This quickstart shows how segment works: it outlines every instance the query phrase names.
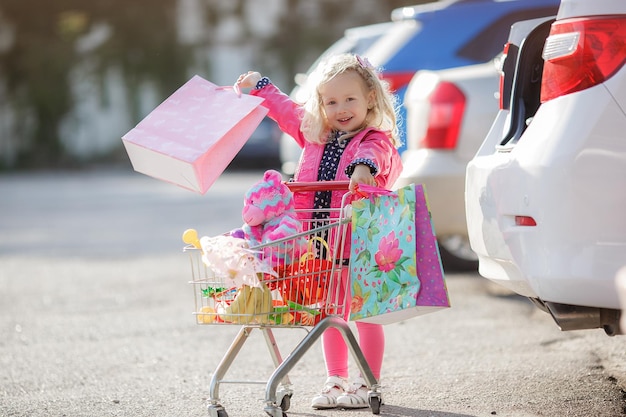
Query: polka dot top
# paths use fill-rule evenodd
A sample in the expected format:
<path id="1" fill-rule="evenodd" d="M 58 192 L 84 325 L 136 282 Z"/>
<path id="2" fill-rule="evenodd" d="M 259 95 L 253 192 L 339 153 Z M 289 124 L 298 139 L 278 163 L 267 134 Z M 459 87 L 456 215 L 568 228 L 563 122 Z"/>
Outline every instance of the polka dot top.
<path id="1" fill-rule="evenodd" d="M 318 170 L 318 181 L 330 181 L 335 180 L 340 159 L 346 146 L 350 142 L 351 138 L 339 141 L 339 137 L 345 134 L 345 132 L 339 131 L 334 133 L 333 139 L 326 144 L 324 150 Z M 314 209 L 326 209 L 330 208 L 332 191 L 317 191 L 315 194 L 313 206 Z M 327 215 L 322 217 L 315 216 L 315 218 L 328 217 L 328 212 L 323 213 Z"/>

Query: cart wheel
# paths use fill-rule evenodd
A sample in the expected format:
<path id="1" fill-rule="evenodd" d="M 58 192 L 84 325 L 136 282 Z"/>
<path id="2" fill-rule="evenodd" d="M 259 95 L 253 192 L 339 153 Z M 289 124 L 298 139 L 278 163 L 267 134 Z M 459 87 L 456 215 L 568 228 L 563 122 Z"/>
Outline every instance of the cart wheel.
<path id="1" fill-rule="evenodd" d="M 291 394 L 287 395 L 285 395 L 282 399 L 280 404 L 280 408 L 284 411 L 285 411 L 289 410 L 290 406 Z"/>
<path id="2" fill-rule="evenodd" d="M 380 393 L 371 393 L 369 397 L 369 403 L 371 410 L 374 415 L 379 415 L 380 413 L 381 400 Z"/>
<path id="3" fill-rule="evenodd" d="M 225 409 L 220 405 L 210 405 L 206 408 L 208 408 L 209 416 L 212 417 L 228 417 L 228 415 Z"/>
<path id="4" fill-rule="evenodd" d="M 272 406 L 270 407 L 266 407 L 265 410 L 266 414 L 271 417 L 288 417 L 287 415 L 282 409 L 277 407 Z"/>

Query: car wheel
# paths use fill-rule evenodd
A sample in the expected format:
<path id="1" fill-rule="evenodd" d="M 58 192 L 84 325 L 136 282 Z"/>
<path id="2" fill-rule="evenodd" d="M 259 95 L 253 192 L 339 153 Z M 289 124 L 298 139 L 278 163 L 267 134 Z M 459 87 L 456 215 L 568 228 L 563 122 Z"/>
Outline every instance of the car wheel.
<path id="1" fill-rule="evenodd" d="M 438 236 L 438 241 L 442 263 L 445 270 L 450 271 L 476 271 L 478 268 L 478 259 L 476 254 L 471 249 L 468 238 L 466 236 L 456 235 L 447 235 L 443 236 Z"/>

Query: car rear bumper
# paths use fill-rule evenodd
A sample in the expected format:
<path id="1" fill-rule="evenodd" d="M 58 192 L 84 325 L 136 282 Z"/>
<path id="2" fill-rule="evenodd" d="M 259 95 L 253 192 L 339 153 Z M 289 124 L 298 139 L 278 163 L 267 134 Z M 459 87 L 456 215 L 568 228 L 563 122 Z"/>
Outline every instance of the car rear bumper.
<path id="1" fill-rule="evenodd" d="M 508 151 L 493 152 L 485 148 L 468 164 L 466 183 L 466 211 L 471 247 L 478 254 L 480 274 L 523 295 L 561 304 L 619 309 L 619 303 L 615 288 L 615 276 L 620 267 L 626 264 L 626 217 L 623 213 L 626 206 L 626 117 L 604 84 L 575 94 L 564 96 L 543 104 L 517 145 Z M 515 216 L 529 216 L 536 220 L 536 226 L 517 226 Z M 487 136 L 485 143 L 497 143 L 497 138 Z M 499 135 L 499 129 L 492 129 L 490 135 Z"/>

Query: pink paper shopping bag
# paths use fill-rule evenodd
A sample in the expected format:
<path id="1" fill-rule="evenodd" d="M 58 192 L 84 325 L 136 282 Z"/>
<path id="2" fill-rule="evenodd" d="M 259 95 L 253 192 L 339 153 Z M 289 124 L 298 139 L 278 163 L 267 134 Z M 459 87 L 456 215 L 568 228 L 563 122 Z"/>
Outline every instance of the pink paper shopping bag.
<path id="1" fill-rule="evenodd" d="M 137 126 L 122 137 L 124 145 L 135 171 L 163 180 L 202 194 L 206 192 L 233 159 L 260 123 L 267 113 L 267 109 L 261 106 L 262 98 L 239 93 L 230 88 L 219 87 L 196 75 L 181 87 L 140 122 Z"/>

